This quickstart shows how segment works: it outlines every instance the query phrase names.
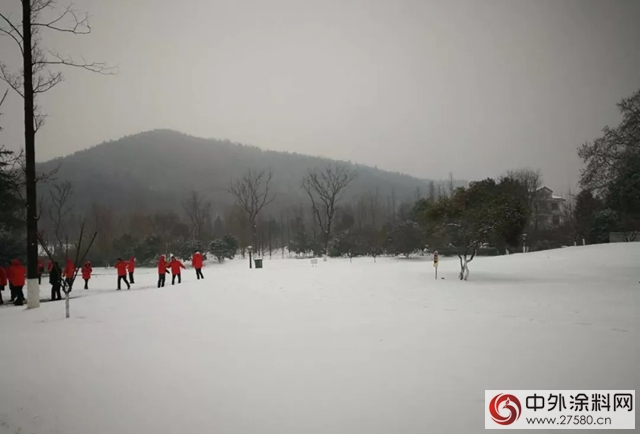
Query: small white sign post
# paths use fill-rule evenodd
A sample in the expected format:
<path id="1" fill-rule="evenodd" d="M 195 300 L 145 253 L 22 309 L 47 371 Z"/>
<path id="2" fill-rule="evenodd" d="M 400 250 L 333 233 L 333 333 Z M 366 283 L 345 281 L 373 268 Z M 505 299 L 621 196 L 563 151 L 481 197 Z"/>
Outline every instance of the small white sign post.
<path id="1" fill-rule="evenodd" d="M 439 258 L 438 253 L 436 250 L 434 253 L 433 259 L 434 263 L 433 264 L 435 271 L 435 280 L 437 280 L 438 268 Z"/>

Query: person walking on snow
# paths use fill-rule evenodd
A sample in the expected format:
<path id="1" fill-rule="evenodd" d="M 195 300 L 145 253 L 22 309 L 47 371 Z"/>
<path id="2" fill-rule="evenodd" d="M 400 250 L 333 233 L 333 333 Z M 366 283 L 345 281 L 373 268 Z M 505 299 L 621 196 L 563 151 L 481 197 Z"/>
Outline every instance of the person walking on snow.
<path id="1" fill-rule="evenodd" d="M 192 259 L 192 264 L 193 268 L 196 270 L 196 274 L 198 281 L 200 278 L 204 279 L 204 277 L 201 270 L 203 265 L 203 258 L 202 254 L 198 251 L 196 251 L 193 256 Z"/>
<path id="2" fill-rule="evenodd" d="M 26 269 L 21 263 L 19 259 L 14 259 L 11 264 L 10 269 L 10 281 L 14 288 L 15 296 L 15 305 L 19 306 L 23 305 L 24 301 L 23 287 L 24 287 L 26 280 Z"/>
<path id="3" fill-rule="evenodd" d="M 76 268 L 74 263 L 73 262 L 70 258 L 67 258 L 65 268 L 63 272 L 63 276 L 65 279 L 68 289 L 69 292 L 71 292 L 74 279 L 74 276 Z"/>
<path id="4" fill-rule="evenodd" d="M 172 255 L 171 258 L 169 265 L 172 275 L 172 285 L 176 284 L 175 283 L 176 276 L 177 276 L 179 285 L 181 282 L 181 269 L 186 269 L 186 267 L 177 259 Z"/>
<path id="5" fill-rule="evenodd" d="M 117 290 L 121 290 L 121 281 L 125 282 L 128 288 L 129 291 L 130 289 L 130 285 L 128 281 L 127 280 L 127 274 L 128 262 L 122 261 L 122 259 L 118 257 L 117 263 L 116 261 L 115 267 L 117 270 L 118 279 L 117 284 Z"/>
<path id="6" fill-rule="evenodd" d="M 158 283 L 157 287 L 160 288 L 160 287 L 164 287 L 166 278 L 166 273 L 168 273 L 168 265 L 165 258 L 165 255 L 160 255 L 160 257 L 158 263 Z"/>
<path id="7" fill-rule="evenodd" d="M 135 257 L 131 257 L 129 262 L 128 263 L 128 267 L 127 267 L 129 275 L 129 281 L 131 284 L 135 283 L 134 280 L 135 260 Z"/>
<path id="8" fill-rule="evenodd" d="M 91 277 L 92 269 L 90 261 L 86 261 L 83 266 L 81 272 L 82 270 L 82 277 L 85 282 L 84 290 L 85 289 L 86 290 L 90 289 L 88 287 L 88 283 Z"/>
<path id="9" fill-rule="evenodd" d="M 11 266 L 10 262 L 6 269 L 6 272 L 7 280 L 10 292 L 10 302 L 12 303 L 14 302 L 16 298 L 16 294 L 15 289 L 13 284 L 12 275 L 13 270 Z"/>
<path id="10" fill-rule="evenodd" d="M 4 302 L 2 296 L 2 291 L 4 291 L 5 287 L 8 283 L 7 274 L 4 268 L 0 266 L 0 305 L 4 304 Z"/>
<path id="11" fill-rule="evenodd" d="M 37 266 L 38 268 L 38 280 L 39 286 L 41 283 L 41 279 L 42 275 L 44 272 L 44 264 L 41 258 L 38 258 Z"/>
<path id="12" fill-rule="evenodd" d="M 52 262 L 49 271 L 49 282 L 51 285 L 51 301 L 62 300 L 61 292 L 62 278 L 62 270 L 57 262 Z"/>

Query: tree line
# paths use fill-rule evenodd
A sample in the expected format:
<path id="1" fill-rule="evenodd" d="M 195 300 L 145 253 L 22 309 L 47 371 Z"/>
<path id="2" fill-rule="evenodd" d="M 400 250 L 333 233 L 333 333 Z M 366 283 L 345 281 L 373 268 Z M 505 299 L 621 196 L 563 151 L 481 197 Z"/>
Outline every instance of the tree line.
<path id="1" fill-rule="evenodd" d="M 460 279 L 468 279 L 470 262 L 479 254 L 502 254 L 510 251 L 537 250 L 581 243 L 606 243 L 612 231 L 629 241 L 640 238 L 640 90 L 617 103 L 623 120 L 615 127 L 606 126 L 598 138 L 581 146 L 577 152 L 586 165 L 581 174 L 579 193 L 568 196 L 559 221 L 552 225 L 543 223 L 540 196 L 542 178 L 539 170 L 522 169 L 460 187 L 451 176 L 448 184 L 430 182 L 424 192 L 417 188 L 413 200 L 398 199 L 393 192 L 382 195 L 377 187 L 345 199 L 345 194 L 358 176 L 356 166 L 336 163 L 310 169 L 299 181 L 299 190 L 303 193 L 299 203 L 279 207 L 272 181 L 291 175 L 266 169 L 250 170 L 230 181 L 226 193 L 234 199 L 234 205 L 216 210 L 205 192 L 193 191 L 181 201 L 181 210 L 119 212 L 95 200 L 88 209 L 75 209 L 73 183 L 55 181 L 56 170 L 38 174 L 34 168 L 34 135 L 45 119 L 34 102 L 35 96 L 58 84 L 62 77 L 59 72 L 50 72 L 44 67 L 75 66 L 101 73 L 110 71 L 102 64 L 75 64 L 71 59 L 52 53 L 53 58 L 44 57 L 39 38 L 32 40 L 28 30 L 35 34 L 40 30 L 60 30 L 54 23 L 39 21 L 41 12 L 52 7 L 53 2 L 37 0 L 23 3 L 26 26 L 22 33 L 4 16 L 0 16 L 9 27 L 0 29 L 21 47 L 27 73 L 12 73 L 2 64 L 2 78 L 24 99 L 27 124 L 25 152 L 16 154 L 0 146 L 0 262 L 5 263 L 13 257 L 26 258 L 29 249 L 29 264 L 34 263 L 34 239 L 39 238 L 57 256 L 72 255 L 76 245 L 80 244 L 79 233 L 97 234 L 89 259 L 97 263 L 111 264 L 117 256 L 136 256 L 141 263 L 152 263 L 158 254 L 170 252 L 186 260 L 196 249 L 211 254 L 220 261 L 245 253 L 250 245 L 259 255 L 300 255 L 359 256 L 402 255 L 435 250 L 460 257 Z M 60 14 L 75 23 L 70 30 L 74 34 L 87 27 L 86 17 L 79 17 L 70 7 Z M 49 183 L 46 195 L 36 196 L 34 186 L 39 183 Z"/>
<path id="2" fill-rule="evenodd" d="M 508 171 L 498 178 L 472 182 L 466 187 L 455 187 L 452 178 L 448 189 L 435 188 L 434 184 L 423 194 L 418 193 L 414 201 L 396 202 L 393 195 L 384 197 L 375 189 L 346 202 L 343 196 L 358 173 L 350 167 L 336 163 L 312 169 L 299 182 L 308 200 L 290 208 L 269 207 L 277 198 L 271 188 L 274 175 L 268 170 L 250 170 L 230 182 L 228 192 L 235 200 L 235 205 L 214 214 L 211 202 L 194 190 L 182 201 L 182 214 L 175 211 L 119 213 L 96 202 L 85 214 L 74 212 L 73 187 L 69 182 L 56 183 L 45 174 L 40 180 L 54 183 L 48 196 L 39 201 L 37 216 L 44 240 L 57 255 L 67 254 L 75 248 L 69 241 L 84 223 L 90 228 L 87 233 L 98 232 L 90 259 L 98 263 L 111 264 L 116 256 L 136 256 L 141 263 L 152 263 L 160 253 L 172 253 L 187 260 L 196 249 L 211 254 L 221 262 L 238 254 L 244 255 L 249 245 L 261 256 L 286 255 L 347 257 L 393 255 L 410 255 L 417 252 L 435 251 L 460 257 L 460 279 L 468 279 L 470 262 L 479 254 L 503 254 L 510 251 L 537 250 L 581 243 L 608 242 L 609 232 L 620 231 L 632 241 L 640 232 L 640 154 L 639 135 L 640 91 L 619 103 L 623 121 L 616 128 L 605 127 L 602 137 L 581 146 L 578 152 L 586 164 L 582 173 L 580 193 L 568 196 L 559 225 L 545 225 L 540 222 L 539 195 L 543 180 L 539 170 L 524 169 Z M 4 205 L 1 214 L 2 260 L 24 255 L 24 245 L 16 237 L 23 229 L 24 198 L 20 197 L 25 185 L 21 157 L 3 149 L 0 153 L 0 196 Z"/>

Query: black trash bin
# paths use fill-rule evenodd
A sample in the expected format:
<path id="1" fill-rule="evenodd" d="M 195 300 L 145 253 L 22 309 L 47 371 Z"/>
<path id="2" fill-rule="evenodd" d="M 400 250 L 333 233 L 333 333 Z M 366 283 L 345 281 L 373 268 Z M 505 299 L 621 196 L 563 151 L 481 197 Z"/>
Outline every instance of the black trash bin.
<path id="1" fill-rule="evenodd" d="M 257 269 L 262 269 L 263 267 L 263 259 L 255 259 L 254 261 L 256 270 Z"/>

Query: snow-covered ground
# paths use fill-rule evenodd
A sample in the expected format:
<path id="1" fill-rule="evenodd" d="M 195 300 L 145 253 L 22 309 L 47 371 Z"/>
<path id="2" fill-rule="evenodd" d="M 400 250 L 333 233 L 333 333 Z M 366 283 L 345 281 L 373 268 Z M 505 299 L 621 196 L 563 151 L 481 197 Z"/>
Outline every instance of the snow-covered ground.
<path id="1" fill-rule="evenodd" d="M 39 309 L 29 311 L 19 307 L 0 307 L 0 432 L 13 434 L 254 433 L 292 434 L 313 433 L 478 433 L 484 431 L 484 389 L 640 389 L 640 243 L 566 248 L 554 251 L 473 260 L 469 282 L 457 281 L 457 260 L 441 258 L 440 275 L 444 280 L 434 280 L 432 263 L 426 259 L 330 260 L 312 268 L 309 260 L 266 260 L 263 270 L 249 270 L 245 259 L 205 267 L 205 281 L 196 281 L 194 270 L 187 270 L 181 285 L 155 289 L 156 270 L 138 270 L 133 290 L 116 292 L 113 272 L 99 269 L 89 291 L 74 288 L 70 319 L 64 319 L 64 302 L 43 303 Z"/>

